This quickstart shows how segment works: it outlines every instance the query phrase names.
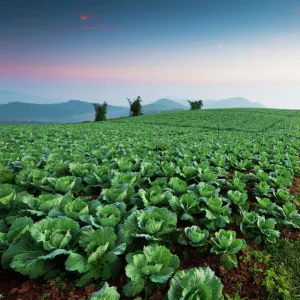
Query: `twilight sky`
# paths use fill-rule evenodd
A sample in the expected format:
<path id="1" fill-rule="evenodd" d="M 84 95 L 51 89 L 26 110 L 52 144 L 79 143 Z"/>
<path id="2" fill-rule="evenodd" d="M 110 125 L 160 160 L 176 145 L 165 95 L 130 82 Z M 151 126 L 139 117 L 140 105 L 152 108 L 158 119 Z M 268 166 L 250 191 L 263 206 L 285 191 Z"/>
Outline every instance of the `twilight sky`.
<path id="1" fill-rule="evenodd" d="M 162 97 L 200 99 L 221 99 L 238 96 L 264 103 L 267 107 L 300 108 L 300 0 L 88 0 L 0 0 L 0 89 L 29 93 L 54 98 L 58 100 L 77 99 L 88 101 L 106 101 L 111 104 L 127 105 L 126 97 L 133 97 L 140 95 L 146 103 Z"/>

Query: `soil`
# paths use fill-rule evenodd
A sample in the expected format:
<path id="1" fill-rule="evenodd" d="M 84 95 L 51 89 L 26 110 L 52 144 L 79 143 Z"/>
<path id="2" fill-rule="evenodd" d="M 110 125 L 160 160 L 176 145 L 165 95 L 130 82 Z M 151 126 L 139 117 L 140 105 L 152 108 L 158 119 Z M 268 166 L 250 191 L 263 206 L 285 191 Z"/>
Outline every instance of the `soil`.
<path id="1" fill-rule="evenodd" d="M 45 299 L 54 300 L 71 300 L 87 299 L 91 296 L 93 292 L 99 290 L 99 286 L 95 286 L 87 285 L 86 287 L 80 288 L 76 287 L 73 283 L 66 280 L 55 284 L 55 281 L 49 280 L 48 281 L 28 279 L 28 278 L 10 270 L 6 271 L 0 268 L 0 294 L 5 296 L 4 299 L 7 300 L 47 300 Z"/>

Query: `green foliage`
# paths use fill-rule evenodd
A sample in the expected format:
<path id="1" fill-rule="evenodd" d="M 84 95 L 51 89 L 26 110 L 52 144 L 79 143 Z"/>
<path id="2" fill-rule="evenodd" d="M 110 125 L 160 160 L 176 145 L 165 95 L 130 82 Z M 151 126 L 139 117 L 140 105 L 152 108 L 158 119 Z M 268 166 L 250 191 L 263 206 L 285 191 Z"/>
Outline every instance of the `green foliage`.
<path id="1" fill-rule="evenodd" d="M 142 210 L 135 211 L 130 215 L 125 220 L 121 230 L 122 239 L 124 239 L 127 243 L 132 244 L 136 238 L 148 241 L 168 242 L 173 240 L 173 233 L 177 232 L 176 226 L 177 224 L 177 218 L 176 214 L 171 212 L 166 208 L 149 207 Z"/>
<path id="2" fill-rule="evenodd" d="M 186 271 L 178 271 L 175 275 L 170 282 L 170 288 L 168 292 L 168 299 L 171 300 L 194 299 L 213 300 L 224 300 L 222 293 L 223 286 L 219 278 L 218 280 L 213 271 L 208 267 L 204 268 L 193 268 Z"/>
<path id="3" fill-rule="evenodd" d="M 193 110 L 197 110 L 202 109 L 203 105 L 203 100 L 199 100 L 193 101 L 188 100 L 188 101 L 190 105 L 190 109 Z"/>
<path id="4" fill-rule="evenodd" d="M 269 255 L 270 259 L 267 263 L 267 269 L 265 273 L 266 277 L 263 283 L 266 289 L 268 299 L 273 300 L 277 300 L 281 299 L 288 300 L 296 299 L 300 293 L 299 279 L 300 275 L 300 264 L 299 257 L 300 245 L 300 241 L 290 241 L 285 239 L 281 239 L 275 244 L 268 245 L 268 246 L 265 252 Z"/>
<path id="5" fill-rule="evenodd" d="M 195 220 L 194 215 L 198 213 L 199 215 L 200 210 L 199 203 L 194 195 L 190 194 L 184 194 L 179 197 L 181 198 L 175 197 L 174 197 L 169 200 L 169 204 L 173 211 L 176 212 L 180 219 L 188 221 L 193 223 Z"/>
<path id="6" fill-rule="evenodd" d="M 299 229 L 300 227 L 300 213 L 299 215 L 296 206 L 290 202 L 288 202 L 284 204 L 282 208 L 282 214 L 284 218 L 283 223 L 285 225 L 290 225 L 295 228 Z"/>
<path id="7" fill-rule="evenodd" d="M 105 101 L 103 104 L 95 103 L 93 104 L 95 111 L 95 121 L 104 121 L 106 120 L 107 108 L 107 104 Z"/>
<path id="8" fill-rule="evenodd" d="M 176 255 L 172 255 L 170 251 L 166 247 L 162 246 L 153 245 L 153 246 L 144 247 L 142 254 L 135 254 L 131 253 L 126 256 L 127 263 L 126 270 L 126 274 L 131 280 L 123 287 L 123 291 L 126 297 L 130 297 L 134 296 L 141 292 L 142 290 L 146 289 L 146 297 L 150 295 L 154 290 L 155 286 L 166 283 L 173 274 L 175 269 L 179 267 L 179 259 Z"/>
<path id="9" fill-rule="evenodd" d="M 84 250 L 82 254 L 75 252 L 71 252 L 65 263 L 66 270 L 78 272 L 81 276 L 77 283 L 78 286 L 82 286 L 94 279 L 100 278 L 106 280 L 113 276 L 118 270 L 120 263 L 118 256 L 124 253 L 126 248 L 126 243 L 119 244 L 118 240 L 113 228 L 109 227 L 102 227 L 96 230 L 91 229 L 81 232 L 79 239 L 79 245 Z"/>
<path id="10" fill-rule="evenodd" d="M 231 210 L 229 206 L 229 204 L 227 204 L 223 206 L 223 202 L 221 198 L 217 197 L 211 197 L 213 198 L 209 198 L 206 202 L 206 205 L 201 211 L 205 212 L 205 217 L 201 218 L 200 222 L 204 224 L 208 229 L 215 230 L 218 228 L 222 228 L 226 226 L 230 221 Z"/>
<path id="11" fill-rule="evenodd" d="M 279 238 L 280 234 L 280 232 L 275 230 L 276 221 L 272 218 L 267 219 L 266 220 L 264 216 L 260 216 L 256 213 L 252 211 L 252 212 L 244 214 L 240 227 L 240 228 L 242 232 L 247 234 L 254 242 L 258 244 L 262 243 L 263 240 L 266 240 L 271 243 L 275 243 L 278 238 Z"/>
<path id="12" fill-rule="evenodd" d="M 241 298 L 238 292 L 236 292 L 234 297 L 229 296 L 231 295 L 226 294 L 226 296 L 227 300 L 246 300 L 246 298 Z"/>
<path id="13" fill-rule="evenodd" d="M 246 109 L 177 112 L 157 114 L 155 119 L 158 138 L 158 152 L 153 137 L 152 116 L 79 124 L 39 126 L 0 126 L 0 252 L 2 269 L 11 269 L 30 277 L 56 278 L 51 282 L 60 288 L 64 285 L 56 277 L 63 272 L 70 278 L 78 279 L 77 284 L 84 285 L 94 280 L 105 280 L 118 273 L 126 255 L 139 255 L 144 246 L 165 245 L 174 251 L 182 250 L 182 255 L 186 260 L 190 259 L 191 247 L 202 255 L 213 246 L 220 254 L 220 262 L 224 265 L 236 265 L 235 253 L 229 253 L 232 249 L 221 245 L 238 238 L 226 235 L 219 241 L 215 235 L 222 228 L 227 228 L 228 224 L 240 224 L 242 231 L 258 243 L 263 241 L 276 242 L 281 229 L 296 231 L 299 227 L 299 213 L 297 209 L 298 190 L 300 136 L 297 127 L 299 123 L 299 113 L 293 111 Z M 284 288 L 284 282 L 289 282 L 291 295 L 299 295 L 297 266 L 299 250 L 290 244 L 286 246 L 278 244 L 279 253 L 264 255 L 251 253 L 251 257 L 273 269 L 277 276 L 284 276 L 285 280 L 277 279 L 270 273 L 270 288 L 275 281 L 274 297 L 282 299 L 282 295 L 277 293 L 278 287 Z M 142 292 L 146 297 L 161 284 L 148 281 Z M 199 296 L 198 289 L 187 288 L 188 292 L 180 297 Z M 272 260 L 274 256 L 287 271 L 284 275 Z M 253 265 L 252 272 L 262 272 L 260 265 Z M 222 124 L 222 132 L 218 135 L 216 119 Z M 212 243 L 209 237 L 216 239 L 217 246 Z M 231 290 L 238 290 L 238 282 Z M 176 241 L 187 246 L 176 246 Z"/>
<path id="14" fill-rule="evenodd" d="M 185 228 L 183 233 L 179 236 L 178 241 L 179 244 L 186 245 L 191 245 L 192 247 L 196 247 L 203 251 L 204 249 L 205 251 L 208 245 L 208 240 L 209 232 L 206 230 L 202 230 L 200 227 L 196 226 L 190 226 L 192 227 L 187 227 Z"/>
<path id="15" fill-rule="evenodd" d="M 246 246 L 246 242 L 242 239 L 237 239 L 236 237 L 236 233 L 235 231 L 220 229 L 219 231 L 215 233 L 215 238 L 211 238 L 212 247 L 211 249 L 211 253 L 222 254 L 220 260 L 221 264 L 228 269 L 232 269 L 232 268 L 237 266 L 238 264 L 236 255 L 240 250 Z"/>
<path id="16" fill-rule="evenodd" d="M 228 194 L 229 199 L 236 205 L 243 210 L 248 210 L 249 206 L 247 203 L 247 197 L 248 199 L 247 193 L 241 192 L 238 190 L 232 191 L 234 190 L 229 190 L 227 194 Z"/>
<path id="17" fill-rule="evenodd" d="M 133 100 L 133 101 L 128 98 L 127 99 L 129 103 L 130 107 L 130 116 L 138 116 L 142 115 L 142 106 L 141 104 L 142 100 L 140 96 L 137 97 L 137 98 Z"/>
<path id="18" fill-rule="evenodd" d="M 102 288 L 97 292 L 93 293 L 90 299 L 91 300 L 119 300 L 120 298 L 120 294 L 117 292 L 116 287 L 110 287 L 107 282 L 105 282 Z"/>

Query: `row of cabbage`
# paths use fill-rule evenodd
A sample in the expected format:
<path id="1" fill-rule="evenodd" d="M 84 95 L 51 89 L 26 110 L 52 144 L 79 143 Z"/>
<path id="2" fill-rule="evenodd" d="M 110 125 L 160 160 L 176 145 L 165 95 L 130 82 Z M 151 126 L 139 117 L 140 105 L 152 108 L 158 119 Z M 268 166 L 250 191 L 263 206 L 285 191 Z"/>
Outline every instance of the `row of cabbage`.
<path id="1" fill-rule="evenodd" d="M 32 277 L 52 278 L 64 270 L 81 286 L 94 279 L 109 280 L 123 265 L 128 279 L 122 291 L 127 298 L 142 293 L 148 296 L 158 287 L 168 287 L 168 299 L 181 299 L 200 296 L 206 299 L 222 299 L 222 284 L 209 268 L 198 268 L 182 271 L 178 257 L 170 252 L 169 248 L 177 243 L 194 248 L 202 254 L 215 253 L 220 257 L 220 263 L 230 270 L 238 265 L 237 253 L 245 246 L 245 240 L 236 237 L 236 232 L 226 227 L 237 224 L 241 232 L 257 243 L 269 242 L 273 243 L 279 238 L 282 228 L 300 228 L 300 215 L 289 191 L 295 175 L 299 175 L 299 137 L 297 133 L 278 134 L 273 137 L 267 135 L 251 136 L 239 134 L 228 139 L 218 138 L 214 135 L 196 136 L 197 130 L 185 129 L 184 134 L 172 135 L 174 128 L 163 125 L 159 130 L 160 135 L 158 148 L 149 128 L 144 124 L 133 133 L 117 121 L 103 125 L 93 124 L 51 126 L 3 127 L 0 149 L 0 246 L 2 266 Z M 119 295 L 114 288 L 106 284 L 95 297 L 117 299 Z"/>

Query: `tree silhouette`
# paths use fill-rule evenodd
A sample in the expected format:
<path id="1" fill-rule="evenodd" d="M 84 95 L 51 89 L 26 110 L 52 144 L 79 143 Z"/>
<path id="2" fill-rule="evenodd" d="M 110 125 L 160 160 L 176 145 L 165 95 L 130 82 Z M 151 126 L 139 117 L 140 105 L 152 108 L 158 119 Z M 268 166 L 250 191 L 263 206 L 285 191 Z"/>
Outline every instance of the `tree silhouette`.
<path id="1" fill-rule="evenodd" d="M 107 104 L 105 101 L 103 104 L 95 103 L 93 104 L 95 111 L 95 121 L 104 121 L 106 120 L 107 108 Z"/>
<path id="2" fill-rule="evenodd" d="M 203 105 L 203 100 L 193 101 L 188 100 L 188 101 L 190 105 L 190 109 L 193 110 L 197 110 L 202 109 Z"/>
<path id="3" fill-rule="evenodd" d="M 142 106 L 141 104 L 142 100 L 140 96 L 137 97 L 137 98 L 132 101 L 131 99 L 127 98 L 128 101 L 130 106 L 130 116 L 138 116 L 142 115 Z"/>

